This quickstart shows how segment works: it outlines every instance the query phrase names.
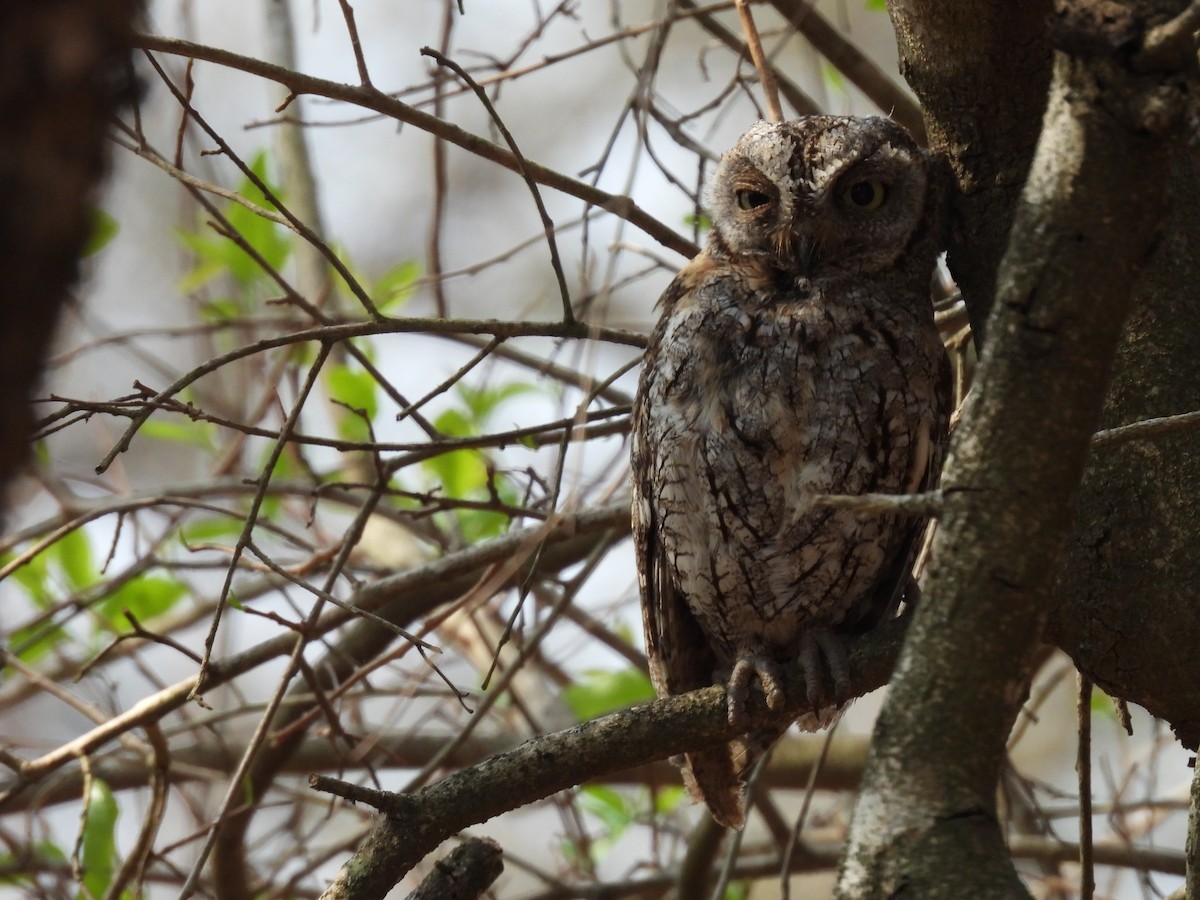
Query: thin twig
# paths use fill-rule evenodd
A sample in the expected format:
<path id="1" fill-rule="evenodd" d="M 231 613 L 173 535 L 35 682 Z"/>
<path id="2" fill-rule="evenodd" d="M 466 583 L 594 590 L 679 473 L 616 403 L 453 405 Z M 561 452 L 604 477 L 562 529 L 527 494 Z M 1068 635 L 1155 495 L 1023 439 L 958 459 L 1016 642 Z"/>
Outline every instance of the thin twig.
<path id="1" fill-rule="evenodd" d="M 369 315 L 376 320 L 383 317 L 362 286 L 336 254 L 307 224 L 298 219 L 259 176 L 233 152 L 231 147 L 211 125 L 195 110 L 190 101 L 179 89 L 147 49 L 145 55 L 164 83 L 188 114 L 220 148 L 223 154 L 238 166 L 242 173 L 284 217 L 290 221 L 294 229 L 308 242 L 319 249 Z"/>
<path id="2" fill-rule="evenodd" d="M 451 69 L 471 87 L 502 135 L 516 161 L 518 171 L 526 183 L 531 193 L 543 226 L 553 268 L 560 292 L 563 310 L 563 322 L 568 323 L 575 321 L 568 289 L 555 237 L 555 226 L 546 209 L 529 164 L 522 154 L 515 140 L 485 92 L 461 66 L 433 48 L 423 47 L 420 51 L 422 55 L 432 58 L 440 65 Z"/>
<path id="3" fill-rule="evenodd" d="M 337 609 L 327 614 L 307 632 L 312 640 L 357 620 L 357 609 L 380 612 L 387 607 L 394 616 L 393 604 L 402 598 L 407 601 L 404 621 L 410 621 L 468 589 L 486 568 L 511 557 L 534 536 L 551 543 L 562 555 L 559 564 L 575 563 L 589 554 L 597 540 L 607 540 L 606 531 L 629 529 L 628 497 L 587 512 L 575 514 L 560 513 L 553 534 L 545 537 L 540 526 L 513 530 L 506 535 L 447 555 L 420 567 L 374 581 L 360 588 L 351 600 L 355 612 Z M 34 759 L 23 762 L 17 780 L 0 785 L 0 808 L 26 785 L 37 782 L 68 763 L 96 750 L 131 730 L 157 720 L 183 705 L 192 691 L 208 691 L 291 651 L 296 637 L 290 633 L 273 637 L 233 656 L 210 665 L 207 678 L 203 682 L 194 674 L 141 700 L 82 735 Z M 372 633 L 381 631 L 376 624 L 370 623 Z"/>
<path id="4" fill-rule="evenodd" d="M 208 633 L 205 638 L 201 664 L 197 679 L 197 689 L 188 699 L 199 699 L 199 685 L 204 682 L 210 665 L 212 651 L 224 610 L 231 594 L 233 579 L 237 569 L 237 563 L 251 539 L 272 474 L 290 438 L 290 434 L 296 426 L 309 394 L 313 388 L 333 345 L 329 343 L 322 343 L 315 359 L 310 366 L 304 383 L 297 396 L 266 461 L 260 472 L 255 493 L 226 571 L 225 579 L 219 594 Z"/>
<path id="5" fill-rule="evenodd" d="M 906 127 L 921 145 L 927 143 L 922 110 L 907 91 L 885 73 L 853 43 L 845 38 L 816 8 L 812 0 L 770 0 L 772 6 L 817 49 L 832 65 L 865 94 L 881 111 Z"/>
<path id="6" fill-rule="evenodd" d="M 371 82 L 356 24 L 353 8 L 347 0 L 339 0 L 339 2 L 350 39 L 352 50 L 357 67 L 361 86 L 371 87 Z"/>
<path id="7" fill-rule="evenodd" d="M 1189 431 L 1200 426 L 1200 410 L 1175 415 L 1152 418 L 1096 432 L 1091 439 L 1091 450 L 1105 449 L 1118 444 L 1134 440 L 1147 440 Z"/>
<path id="8" fill-rule="evenodd" d="M 942 492 L 938 490 L 915 494 L 890 494 L 868 493 L 857 495 L 818 494 L 811 497 L 812 506 L 833 509 L 847 509 L 865 513 L 884 514 L 896 514 L 909 516 L 937 518 L 941 513 L 945 502 Z"/>
<path id="9" fill-rule="evenodd" d="M 132 43 L 140 48 L 204 60 L 276 81 L 298 94 L 311 94 L 358 105 L 414 126 L 516 172 L 521 172 L 521 166 L 512 152 L 370 87 L 350 85 L 314 77 L 275 66 L 258 59 L 187 41 L 154 35 L 141 34 L 133 36 Z M 527 159 L 524 166 L 532 178 L 539 183 L 559 190 L 612 213 L 636 226 L 663 245 L 689 259 L 699 253 L 699 248 L 637 206 L 628 196 L 614 195 Z"/>
<path id="10" fill-rule="evenodd" d="M 1079 671 L 1077 705 L 1078 739 L 1076 769 L 1078 777 L 1080 838 L 1079 843 L 1080 885 L 1079 900 L 1092 900 L 1095 892 L 1095 878 L 1093 846 L 1091 755 L 1092 683 L 1083 673 Z"/>
<path id="11" fill-rule="evenodd" d="M 771 122 L 781 123 L 784 119 L 779 100 L 779 94 L 773 71 L 765 57 L 757 28 L 747 0 L 736 0 L 736 7 L 753 63 L 757 72 Z"/>

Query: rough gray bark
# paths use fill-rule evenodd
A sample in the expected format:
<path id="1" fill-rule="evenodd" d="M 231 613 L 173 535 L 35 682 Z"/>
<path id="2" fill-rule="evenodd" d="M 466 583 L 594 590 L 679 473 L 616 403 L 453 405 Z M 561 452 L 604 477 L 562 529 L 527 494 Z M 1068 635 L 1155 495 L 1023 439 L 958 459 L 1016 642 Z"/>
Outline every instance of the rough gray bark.
<path id="1" fill-rule="evenodd" d="M 1193 662 L 1189 649 L 1200 636 L 1200 607 L 1193 601 L 1200 578 L 1200 516 L 1192 499 L 1200 488 L 1200 438 L 1194 430 L 1096 451 L 1090 459 L 1046 637 L 1069 653 L 1083 672 L 1108 692 L 1139 704 L 1171 723 L 1184 745 L 1195 748 L 1200 740 L 1200 688 L 1188 674 Z M 959 193 L 950 200 L 949 263 L 963 291 L 981 344 L 983 321 L 991 307 L 995 273 L 1036 136 L 1049 72 L 1049 3 L 1009 5 L 985 1 L 948 4 L 899 0 L 891 4 L 905 74 L 924 104 L 933 150 L 946 156 Z M 1174 152 L 1170 181 L 1171 211 L 1161 240 L 1135 293 L 1101 424 L 1103 428 L 1200 409 L 1200 301 L 1192 287 L 1200 282 L 1200 236 L 1193 224 L 1200 219 L 1200 165 L 1188 149 Z"/>
<path id="2" fill-rule="evenodd" d="M 1195 646 L 1200 637 L 1200 606 L 1196 597 L 1200 576 L 1200 507 L 1200 429 L 1195 427 L 1173 434 L 1094 450 L 1082 489 L 1070 547 L 1056 590 L 1056 606 L 1049 621 L 1048 639 L 1068 651 L 1082 671 L 1108 692 L 1136 703 L 1169 722 L 1185 746 L 1195 749 L 1200 738 L 1200 684 L 1195 677 Z M 1200 161 L 1188 147 L 1173 155 L 1170 182 L 1171 209 L 1164 234 L 1135 293 L 1133 312 L 1127 322 L 1102 423 L 1103 428 L 1200 409 L 1200 229 Z"/>
<path id="3" fill-rule="evenodd" d="M 363 789 L 327 778 L 313 777 L 312 786 L 380 809 L 371 831 L 323 895 L 324 900 L 383 898 L 409 870 L 447 839 L 465 828 L 588 780 L 655 760 L 731 740 L 746 726 L 730 726 L 725 687 L 718 685 L 608 715 L 557 733 L 535 737 L 515 748 L 407 794 Z M 900 620 L 893 620 L 852 640 L 847 647 L 851 694 L 858 696 L 887 683 L 906 624 Z M 771 712 L 760 690 L 752 692 L 747 709 L 750 727 L 791 719 L 814 710 L 807 700 L 804 667 L 794 664 L 784 668 L 786 709 Z"/>
<path id="4" fill-rule="evenodd" d="M 1150 19 L 1150 4 L 1065 4 L 1057 28 L 1065 52 L 1056 52 L 1050 96 L 1034 161 L 1019 204 L 988 324 L 989 337 L 964 420 L 953 438 L 943 481 L 946 500 L 926 589 L 916 612 L 876 734 L 839 879 L 839 896 L 862 897 L 1028 897 L 1008 857 L 996 817 L 994 793 L 1009 730 L 1025 695 L 1030 669 L 1047 614 L 1049 594 L 1067 537 L 1090 438 L 1097 425 L 1121 327 L 1139 274 L 1150 260 L 1167 208 L 1168 141 L 1184 109 L 1176 75 L 1137 71 L 1133 63 L 1140 27 Z"/>
<path id="5" fill-rule="evenodd" d="M 996 273 L 1007 243 L 1010 224 L 1040 130 L 1050 72 L 1051 51 L 1046 27 L 1052 5 L 1050 0 L 1004 4 L 988 0 L 946 3 L 935 0 L 893 0 L 889 6 L 899 45 L 901 71 L 921 101 L 924 109 L 930 150 L 946 159 L 955 190 L 949 199 L 948 264 L 964 296 L 978 343 L 982 341 L 996 283 Z"/>
<path id="6" fill-rule="evenodd" d="M 483 895 L 504 869 L 500 845 L 489 839 L 469 838 L 455 849 L 443 860 L 436 863 L 434 868 L 417 889 L 408 896 L 407 900 L 473 900 Z"/>

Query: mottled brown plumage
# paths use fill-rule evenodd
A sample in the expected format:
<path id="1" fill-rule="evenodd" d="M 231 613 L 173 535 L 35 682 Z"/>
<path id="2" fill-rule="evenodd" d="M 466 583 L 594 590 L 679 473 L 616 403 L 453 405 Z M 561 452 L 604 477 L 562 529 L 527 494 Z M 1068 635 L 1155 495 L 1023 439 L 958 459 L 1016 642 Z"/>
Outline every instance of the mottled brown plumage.
<path id="1" fill-rule="evenodd" d="M 633 517 L 650 671 L 659 694 L 673 695 L 727 679 L 731 723 L 742 721 L 750 683 L 758 678 L 772 708 L 785 700 L 777 678 L 779 662 L 800 659 L 814 700 L 828 672 L 839 700 L 848 699 L 841 634 L 868 629 L 893 612 L 909 582 L 915 546 L 924 523 L 910 518 L 813 507 L 814 494 L 911 493 L 929 488 L 937 476 L 948 415 L 945 355 L 934 325 L 929 290 L 937 247 L 936 201 L 926 158 L 903 129 L 887 120 L 822 116 L 752 127 L 723 159 L 714 177 L 709 204 L 713 225 L 706 249 L 681 271 L 661 299 L 662 314 L 648 347 L 634 411 L 632 454 L 634 493 Z M 730 746 L 686 755 L 684 781 L 720 823 L 740 828 L 744 820 L 743 781 L 753 763 L 785 728 L 750 731 Z M 836 710 L 826 709 L 800 724 L 812 728 L 827 724 Z"/>

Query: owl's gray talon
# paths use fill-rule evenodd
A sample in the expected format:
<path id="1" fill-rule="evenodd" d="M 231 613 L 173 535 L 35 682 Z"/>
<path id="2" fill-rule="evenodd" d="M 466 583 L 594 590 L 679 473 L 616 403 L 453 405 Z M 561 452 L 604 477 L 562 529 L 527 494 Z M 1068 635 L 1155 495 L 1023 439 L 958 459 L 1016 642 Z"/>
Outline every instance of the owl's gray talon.
<path id="1" fill-rule="evenodd" d="M 738 659 L 729 677 L 727 691 L 728 719 L 733 726 L 746 726 L 748 722 L 747 708 L 751 681 L 757 677 L 763 691 L 768 707 L 773 710 L 781 710 L 786 702 L 786 695 L 782 685 L 782 675 L 778 661 L 759 655 L 749 655 Z"/>
<path id="2" fill-rule="evenodd" d="M 824 679 L 826 672 L 831 677 L 834 691 L 833 698 L 839 709 L 852 699 L 846 654 L 842 638 L 828 629 L 814 629 L 802 635 L 798 660 L 804 673 L 807 698 L 814 711 L 819 710 L 825 697 Z"/>

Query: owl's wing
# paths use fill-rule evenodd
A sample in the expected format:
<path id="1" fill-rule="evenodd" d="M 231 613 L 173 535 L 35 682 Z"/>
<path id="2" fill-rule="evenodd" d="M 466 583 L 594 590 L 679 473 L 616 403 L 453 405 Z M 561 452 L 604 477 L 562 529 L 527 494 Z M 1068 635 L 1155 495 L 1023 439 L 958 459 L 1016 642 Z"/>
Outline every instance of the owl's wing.
<path id="1" fill-rule="evenodd" d="M 712 649 L 663 562 L 663 548 L 658 538 L 653 502 L 635 486 L 633 526 L 641 589 L 644 632 L 651 677 L 659 696 L 671 696 L 711 685 L 716 661 Z M 706 804 L 717 823 L 739 829 L 744 822 L 744 781 L 749 767 L 762 751 L 738 741 L 728 745 L 719 745 L 707 750 L 689 753 L 681 760 L 684 783 L 692 797 Z"/>
<path id="2" fill-rule="evenodd" d="M 919 572 L 918 558 L 931 530 L 937 529 L 937 520 L 910 519 L 893 529 L 893 544 L 888 557 L 894 561 L 889 572 L 881 577 L 880 588 L 873 603 L 858 610 L 858 618 L 848 621 L 846 630 L 865 631 L 894 616 L 902 599 L 910 608 L 919 598 L 917 579 Z M 902 487 L 903 493 L 918 493 L 932 491 L 938 487 L 948 436 L 950 409 L 952 405 L 953 381 L 948 357 L 943 354 L 939 360 L 935 386 L 936 398 L 927 414 L 914 424 L 909 440 L 913 450 L 906 482 Z"/>
<path id="3" fill-rule="evenodd" d="M 653 339 L 648 354 L 649 362 L 635 411 L 631 453 L 633 491 L 632 520 L 638 575 L 641 594 L 645 643 L 651 677 L 659 696 L 671 696 L 712 685 L 716 661 L 715 654 L 673 578 L 666 561 L 651 475 L 653 451 L 648 442 L 652 428 L 647 403 L 656 343 Z M 747 742 L 740 741 L 685 755 L 681 762 L 686 787 L 695 799 L 706 804 L 716 821 L 725 826 L 740 828 L 744 821 L 744 777 L 761 751 Z M 677 301 L 683 283 L 678 280 L 664 297 L 664 305 Z"/>
<path id="4" fill-rule="evenodd" d="M 673 695 L 712 685 L 716 661 L 712 649 L 681 593 L 676 587 L 663 557 L 664 553 L 649 485 L 638 471 L 635 463 L 632 521 L 642 600 L 643 623 L 647 656 L 652 681 L 661 696 Z"/>

